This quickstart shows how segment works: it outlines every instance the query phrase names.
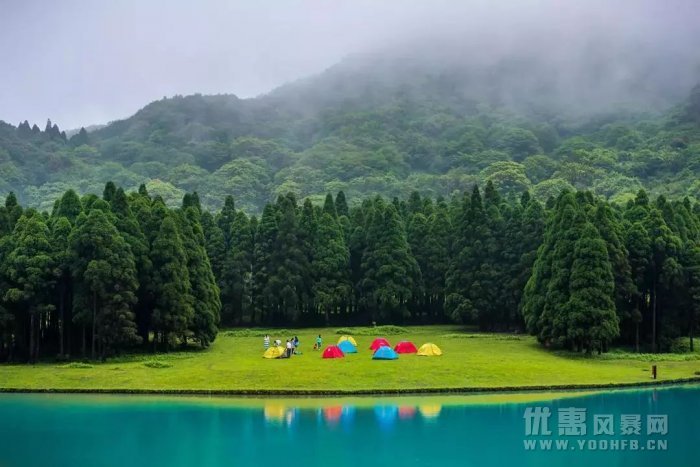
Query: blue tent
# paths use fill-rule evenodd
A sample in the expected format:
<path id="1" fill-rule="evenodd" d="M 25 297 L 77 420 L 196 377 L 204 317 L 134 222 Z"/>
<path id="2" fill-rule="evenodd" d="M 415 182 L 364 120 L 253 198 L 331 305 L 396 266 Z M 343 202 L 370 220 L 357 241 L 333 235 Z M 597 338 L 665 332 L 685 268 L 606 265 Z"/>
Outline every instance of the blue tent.
<path id="1" fill-rule="evenodd" d="M 344 354 L 353 353 L 357 353 L 357 348 L 348 340 L 344 340 L 339 343 L 338 346 Z"/>
<path id="2" fill-rule="evenodd" d="M 373 359 L 386 360 L 393 360 L 398 359 L 398 354 L 390 347 L 386 346 L 382 346 L 374 352 Z"/>

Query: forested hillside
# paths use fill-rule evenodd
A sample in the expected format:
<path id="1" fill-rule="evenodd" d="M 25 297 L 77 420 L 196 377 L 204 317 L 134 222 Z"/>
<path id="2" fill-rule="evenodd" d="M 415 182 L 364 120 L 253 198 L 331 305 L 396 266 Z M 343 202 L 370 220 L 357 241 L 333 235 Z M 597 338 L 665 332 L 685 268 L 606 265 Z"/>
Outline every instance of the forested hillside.
<path id="1" fill-rule="evenodd" d="M 229 194 L 249 213 L 260 213 L 265 204 L 288 192 L 320 202 L 324 193 L 343 190 L 352 200 L 376 194 L 405 197 L 415 190 L 426 196 L 451 195 L 475 183 L 493 182 L 504 196 L 517 195 L 527 188 L 541 203 L 563 189 L 585 189 L 614 202 L 626 202 L 642 187 L 651 193 L 699 199 L 700 141 L 700 87 L 696 87 L 685 100 L 662 86 L 652 86 L 640 68 L 641 81 L 616 83 L 612 72 L 582 73 L 580 80 L 566 88 L 553 78 L 553 68 L 538 62 L 513 60 L 486 68 L 444 69 L 407 65 L 388 67 L 380 58 L 363 64 L 343 63 L 315 77 L 290 84 L 255 99 L 239 99 L 232 95 L 172 97 L 151 103 L 131 117 L 89 132 L 81 131 L 68 137 L 51 121 L 44 129 L 26 122 L 16 126 L 0 122 L 0 193 L 14 191 L 22 203 L 43 210 L 50 209 L 54 199 L 71 187 L 81 193 L 98 193 L 109 180 L 131 190 L 142 184 L 173 208 L 186 192 L 198 191 L 205 209 L 218 209 Z M 647 93 L 633 94 L 635 88 Z"/>
<path id="2" fill-rule="evenodd" d="M 530 331 L 545 345 L 587 352 L 606 351 L 611 344 L 622 344 L 641 350 L 690 350 L 700 313 L 700 206 L 685 199 L 650 198 L 643 190 L 623 206 L 611 204 L 586 192 L 566 192 L 542 204 L 525 191 L 519 198 L 504 198 L 492 182 L 446 199 L 421 197 L 416 191 L 406 199 L 366 198 L 351 208 L 343 192 L 325 197 L 323 204 L 301 203 L 290 193 L 265 206 L 259 218 L 237 208 L 230 196 L 217 214 L 202 209 L 197 193 L 185 195 L 179 207 L 172 209 L 143 186 L 131 194 L 109 182 L 100 198 L 68 191 L 55 201 L 51 214 L 23 208 L 11 194 L 0 210 L 0 359 L 35 361 L 42 356 L 88 356 L 105 358 L 129 349 L 165 350 L 194 342 L 205 348 L 216 338 L 219 326 L 269 326 L 469 323 L 491 331 Z"/>

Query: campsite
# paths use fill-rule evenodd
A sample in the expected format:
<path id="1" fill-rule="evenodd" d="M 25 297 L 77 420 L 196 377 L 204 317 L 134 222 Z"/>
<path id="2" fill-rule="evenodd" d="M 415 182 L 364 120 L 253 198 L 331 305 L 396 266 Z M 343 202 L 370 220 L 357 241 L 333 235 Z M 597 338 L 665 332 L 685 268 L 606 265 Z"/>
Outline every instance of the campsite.
<path id="1" fill-rule="evenodd" d="M 370 328 L 242 329 L 222 331 L 209 349 L 177 351 L 156 355 L 127 355 L 110 359 L 106 363 L 88 362 L 58 363 L 54 361 L 28 365 L 8 365 L 3 368 L 0 390 L 16 389 L 35 390 L 111 390 L 127 392 L 152 392 L 291 393 L 351 393 L 355 391 L 413 391 L 464 388 L 478 389 L 544 387 L 576 387 L 588 385 L 608 385 L 652 382 L 650 365 L 657 364 L 659 380 L 695 378 L 700 364 L 700 354 L 637 354 L 620 350 L 588 357 L 575 353 L 545 349 L 533 337 L 519 334 L 480 333 L 461 325 Z M 385 338 L 393 349 L 400 341 L 409 341 L 419 348 L 430 342 L 443 352 L 441 356 L 429 357 L 412 354 L 399 354 L 396 360 L 374 360 L 370 345 L 377 338 Z M 299 354 L 287 359 L 264 359 L 263 337 L 266 333 L 283 343 L 296 334 L 300 339 Z M 337 344 L 342 335 L 349 335 L 356 343 L 357 353 L 346 353 L 344 358 L 323 359 L 321 351 L 314 351 L 313 346 L 318 333 L 323 337 L 323 349 Z"/>

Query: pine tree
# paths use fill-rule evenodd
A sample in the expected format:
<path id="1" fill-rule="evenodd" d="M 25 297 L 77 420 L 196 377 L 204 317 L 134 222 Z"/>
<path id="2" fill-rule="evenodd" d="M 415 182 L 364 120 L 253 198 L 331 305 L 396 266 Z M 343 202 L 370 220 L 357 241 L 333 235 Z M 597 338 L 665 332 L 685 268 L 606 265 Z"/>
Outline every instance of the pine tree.
<path id="1" fill-rule="evenodd" d="M 522 199 L 523 212 L 519 222 L 513 217 L 511 218 L 510 235 L 507 243 L 516 245 L 516 256 L 520 255 L 515 260 L 511 274 L 510 288 L 513 294 L 513 304 L 522 315 L 522 301 L 524 290 L 529 278 L 532 274 L 539 246 L 542 244 L 545 227 L 545 213 L 541 204 L 537 201 L 526 196 L 527 192 L 525 192 Z"/>
<path id="2" fill-rule="evenodd" d="M 634 340 L 636 351 L 640 352 L 640 324 L 642 323 L 643 315 L 647 308 L 648 300 L 648 290 L 650 290 L 649 277 L 651 258 L 651 241 L 644 225 L 640 222 L 634 222 L 629 228 L 626 234 L 625 242 L 628 253 L 628 261 L 630 265 L 630 276 L 634 285 L 633 294 L 630 307 L 629 320 L 634 326 Z"/>
<path id="3" fill-rule="evenodd" d="M 685 264 L 686 284 L 688 297 L 688 301 L 684 315 L 685 325 L 689 339 L 690 351 L 695 352 L 694 337 L 697 324 L 700 320 L 700 247 L 695 246 L 688 248 Z"/>
<path id="4" fill-rule="evenodd" d="M 415 191 L 410 193 L 409 198 L 407 203 L 408 213 L 410 215 L 414 215 L 418 213 L 422 213 L 423 207 L 423 203 L 419 193 Z"/>
<path id="5" fill-rule="evenodd" d="M 318 232 L 318 218 L 322 215 L 323 211 L 315 208 L 308 197 L 304 202 L 298 221 L 298 230 L 297 228 L 298 244 L 302 254 L 299 273 L 301 277 L 301 285 L 299 292 L 300 308 L 302 312 L 310 312 L 314 309 L 313 298 L 313 276 L 310 267 L 315 254 L 314 246 Z M 330 204 L 334 209 L 334 204 Z"/>
<path id="6" fill-rule="evenodd" d="M 330 213 L 324 212 L 319 222 L 317 236 L 315 237 L 314 256 L 311 269 L 314 275 L 313 293 L 317 303 L 323 312 L 326 326 L 330 324 L 330 315 L 340 307 L 349 298 L 351 289 L 349 275 L 349 254 L 340 225 Z"/>
<path id="7" fill-rule="evenodd" d="M 88 134 L 84 127 L 81 128 L 78 133 L 77 133 L 70 138 L 70 142 L 75 148 L 82 145 L 86 145 L 90 143 L 90 139 Z"/>
<path id="8" fill-rule="evenodd" d="M 594 350 L 607 350 L 607 345 L 619 335 L 619 319 L 615 311 L 615 284 L 611 264 L 605 242 L 591 222 L 586 222 L 581 230 L 581 234 L 575 245 L 569 285 L 569 299 L 565 307 L 568 321 L 567 341 L 579 349 L 584 349 L 589 353 Z"/>
<path id="9" fill-rule="evenodd" d="M 373 321 L 403 320 L 407 317 L 406 303 L 412 299 L 415 286 L 420 282 L 420 270 L 410 251 L 404 227 L 394 204 L 385 206 L 379 201 L 368 225 L 367 236 L 367 247 L 362 259 L 362 267 L 364 274 L 362 287 Z"/>
<path id="10" fill-rule="evenodd" d="M 323 212 L 324 214 L 328 214 L 332 217 L 335 218 L 337 217 L 337 213 L 334 201 L 332 196 L 329 192 L 325 198 L 324 204 L 323 207 Z"/>
<path id="11" fill-rule="evenodd" d="M 574 195 L 569 192 L 563 192 L 557 200 L 554 215 L 547 224 L 542 245 L 539 247 L 531 275 L 527 282 L 522 299 L 522 313 L 528 332 L 537 335 L 540 342 L 551 343 L 565 335 L 566 322 L 558 317 L 562 313 L 562 307 L 568 300 L 568 284 L 573 252 L 578 233 L 577 226 L 585 220 Z"/>
<path id="12" fill-rule="evenodd" d="M 28 354 L 30 362 L 34 362 L 39 358 L 40 344 L 39 337 L 44 320 L 44 316 L 54 308 L 49 295 L 54 281 L 53 262 L 51 251 L 49 230 L 41 215 L 29 209 L 17 221 L 11 240 L 12 246 L 4 263 L 5 275 L 9 283 L 9 287 L 4 294 L 5 301 L 14 304 L 20 314 L 19 321 L 29 317 L 29 336 Z"/>
<path id="13" fill-rule="evenodd" d="M 136 301 L 136 292 L 138 284 L 134 257 L 129 246 L 113 224 L 110 217 L 108 205 L 99 199 L 88 214 L 83 213 L 78 218 L 70 237 L 73 276 L 76 282 L 78 296 L 74 302 L 74 319 L 84 326 L 88 324 L 92 326 L 92 339 L 91 352 L 92 358 L 96 358 L 99 345 L 99 354 L 103 358 L 117 348 L 140 342 L 135 323 L 132 308 Z M 86 343 L 83 339 L 83 352 Z"/>
<path id="14" fill-rule="evenodd" d="M 225 199 L 223 208 L 217 217 L 216 221 L 224 236 L 226 247 L 228 249 L 230 245 L 230 238 L 231 228 L 234 222 L 236 213 L 234 200 L 232 196 L 227 196 Z"/>
<path id="15" fill-rule="evenodd" d="M 205 243 L 207 252 L 213 272 L 218 281 L 218 285 L 223 292 L 225 285 L 221 282 L 224 274 L 224 264 L 226 260 L 227 250 L 226 240 L 224 234 L 210 213 L 206 211 L 202 213 L 201 222 L 205 237 Z"/>
<path id="16" fill-rule="evenodd" d="M 154 340 L 154 346 L 160 338 L 160 343 L 170 347 L 174 346 L 178 339 L 184 339 L 191 334 L 189 330 L 194 317 L 193 300 L 190 279 L 187 264 L 187 258 L 181 237 L 172 214 L 168 214 L 163 220 L 151 250 L 153 269 L 155 305 L 152 318 L 152 326 L 157 336 Z"/>
<path id="17" fill-rule="evenodd" d="M 18 221 L 21 216 L 23 212 L 22 208 L 19 204 L 17 199 L 14 193 L 10 192 L 7 196 L 5 202 L 5 210 L 7 217 L 6 231 L 11 232 L 14 230 L 16 222 Z"/>
<path id="18" fill-rule="evenodd" d="M 624 243 L 624 234 L 621 222 L 607 203 L 598 202 L 594 211 L 592 221 L 605 242 L 614 277 L 615 287 L 615 305 L 620 323 L 629 323 L 631 328 L 637 317 L 631 305 L 636 292 L 632 277 L 632 273 L 628 258 L 628 252 Z"/>
<path id="19" fill-rule="evenodd" d="M 66 191 L 57 204 L 52 214 L 52 217 L 66 217 L 73 225 L 82 211 L 82 207 L 80 199 L 73 189 Z"/>
<path id="20" fill-rule="evenodd" d="M 103 193 L 102 199 L 108 203 L 112 203 L 116 194 L 117 189 L 115 184 L 111 181 L 108 181 L 105 186 Z"/>
<path id="21" fill-rule="evenodd" d="M 111 211 L 114 215 L 114 225 L 131 249 L 135 261 L 139 286 L 137 293 L 138 301 L 135 311 L 139 334 L 144 343 L 148 343 L 151 316 L 153 308 L 153 293 L 152 265 L 150 257 L 150 249 L 148 241 L 136 217 L 132 211 L 126 195 L 121 186 L 109 195 Z"/>
<path id="22" fill-rule="evenodd" d="M 221 303 L 219 295 L 219 290 L 206 253 L 204 236 L 200 223 L 200 211 L 194 207 L 190 207 L 179 213 L 179 229 L 187 259 L 187 266 L 193 302 L 193 317 L 190 328 L 193 338 L 203 347 L 209 346 L 214 340 L 218 332 L 218 326 L 220 321 Z"/>
<path id="23" fill-rule="evenodd" d="M 253 241 L 253 235 L 248 217 L 240 210 L 236 215 L 231 228 L 230 243 L 220 281 L 222 302 L 222 322 L 231 325 L 238 325 L 242 322 L 244 314 L 251 312 L 252 260 L 254 246 Z"/>
<path id="24" fill-rule="evenodd" d="M 424 273 L 429 269 L 431 260 L 430 253 L 426 246 L 429 240 L 430 228 L 428 220 L 419 209 L 422 205 L 418 197 L 418 204 L 413 207 L 409 201 L 409 211 L 413 212 L 409 219 L 407 230 L 407 238 L 410 248 L 411 254 L 415 259 L 421 272 L 421 278 L 424 278 Z M 414 288 L 413 306 L 412 306 L 414 313 L 419 316 L 427 310 L 429 298 L 425 295 L 425 288 L 422 281 Z"/>
<path id="25" fill-rule="evenodd" d="M 432 314 L 432 319 L 439 322 L 444 311 L 443 307 L 445 295 L 445 280 L 449 265 L 451 249 L 450 245 L 452 226 L 450 222 L 448 208 L 444 201 L 440 201 L 437 205 L 428 221 L 429 227 L 426 243 L 422 247 L 429 259 L 425 266 L 420 266 L 421 272 L 429 302 L 428 308 Z"/>
<path id="26" fill-rule="evenodd" d="M 71 253 L 69 240 L 72 230 L 72 226 L 70 220 L 66 217 L 62 216 L 57 218 L 52 218 L 50 226 L 50 240 L 56 285 L 56 294 L 58 315 L 59 347 L 59 356 L 65 355 L 65 342 L 66 328 L 70 329 L 71 317 L 67 316 L 71 311 L 72 288 L 71 261 Z"/>
<path id="27" fill-rule="evenodd" d="M 658 351 L 659 345 L 658 332 L 659 328 L 658 324 L 659 308 L 663 305 L 658 298 L 663 295 L 664 287 L 671 289 L 675 281 L 682 277 L 682 269 L 678 260 L 681 249 L 681 243 L 680 238 L 673 234 L 663 219 L 659 209 L 651 209 L 645 221 L 645 227 L 648 233 L 651 244 L 651 260 L 650 265 L 651 288 L 650 292 L 651 312 L 651 345 L 653 353 Z"/>
<path id="28" fill-rule="evenodd" d="M 274 247 L 271 253 L 270 270 L 267 295 L 273 298 L 273 311 L 276 312 L 273 321 L 282 321 L 296 323 L 299 319 L 300 308 L 303 303 L 305 287 L 309 282 L 305 279 L 310 278 L 308 260 L 303 243 L 300 239 L 300 231 L 297 220 L 296 205 L 294 200 L 288 196 L 282 198 L 279 203 L 277 215 L 277 232 Z"/>
<path id="29" fill-rule="evenodd" d="M 255 235 L 254 259 L 253 264 L 254 272 L 253 277 L 254 311 L 260 313 L 260 321 L 267 323 L 270 321 L 270 312 L 274 303 L 275 298 L 270 284 L 271 276 L 273 272 L 272 256 L 277 239 L 278 228 L 277 223 L 277 213 L 273 205 L 269 204 L 265 207 Z M 255 323 L 255 317 L 251 320 Z"/>
<path id="30" fill-rule="evenodd" d="M 457 206 L 457 198 L 453 197 L 453 202 L 450 209 L 454 227 L 452 233 L 453 255 L 449 263 L 446 279 L 446 288 L 445 311 L 447 315 L 452 321 L 459 322 L 472 320 L 476 314 L 465 288 L 471 284 L 470 269 L 472 241 L 471 225 L 473 216 L 471 204 L 473 198 L 478 200 L 480 209 L 480 196 L 475 185 L 471 198 L 465 193 L 461 200 L 461 205 Z"/>
<path id="31" fill-rule="evenodd" d="M 347 204 L 345 195 L 343 191 L 339 191 L 336 196 L 335 203 L 335 209 L 337 216 L 344 216 L 349 217 L 349 209 Z"/>

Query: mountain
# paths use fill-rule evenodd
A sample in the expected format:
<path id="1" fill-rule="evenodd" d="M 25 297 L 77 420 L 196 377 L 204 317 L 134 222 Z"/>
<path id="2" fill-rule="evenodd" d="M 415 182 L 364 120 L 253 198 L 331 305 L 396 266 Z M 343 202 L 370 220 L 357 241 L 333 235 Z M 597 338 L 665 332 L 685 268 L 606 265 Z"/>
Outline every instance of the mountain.
<path id="1" fill-rule="evenodd" d="M 343 190 L 354 200 L 368 195 L 405 196 L 414 189 L 431 196 L 448 195 L 489 179 L 504 193 L 515 195 L 526 189 L 544 200 L 566 187 L 589 188 L 599 195 L 622 203 L 643 186 L 652 192 L 700 198 L 700 183 L 696 182 L 700 164 L 700 87 L 690 90 L 691 64 L 669 77 L 668 71 L 636 56 L 612 50 L 607 57 L 584 50 L 575 56 L 523 54 L 494 59 L 474 53 L 467 62 L 456 52 L 371 54 L 351 57 L 318 75 L 290 83 L 257 98 L 241 99 L 229 94 L 177 96 L 150 103 L 129 118 L 68 137 L 51 123 L 43 130 L 24 122 L 17 127 L 0 121 L 0 192 L 16 191 L 22 202 L 49 210 L 54 199 L 68 188 L 99 193 L 107 180 L 135 189 L 141 183 L 173 205 L 188 191 L 198 191 L 205 207 L 218 208 L 226 195 L 233 195 L 239 207 L 255 213 L 267 202 L 286 192 L 320 200 L 325 192 Z"/>

